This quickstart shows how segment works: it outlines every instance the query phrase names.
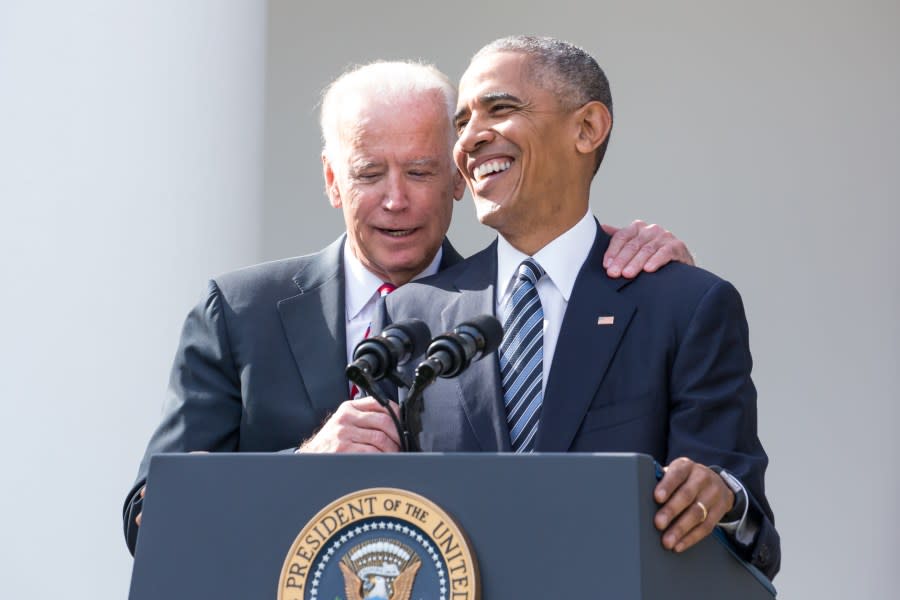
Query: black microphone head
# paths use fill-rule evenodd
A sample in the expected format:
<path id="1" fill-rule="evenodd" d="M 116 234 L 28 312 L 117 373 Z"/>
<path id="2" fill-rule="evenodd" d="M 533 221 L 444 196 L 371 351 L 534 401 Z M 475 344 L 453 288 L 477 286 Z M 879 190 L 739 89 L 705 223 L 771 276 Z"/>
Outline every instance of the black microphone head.
<path id="1" fill-rule="evenodd" d="M 404 364 L 413 358 L 424 353 L 432 337 L 430 329 L 426 323 L 419 319 L 413 318 L 396 322 L 386 327 L 378 336 L 387 339 L 397 339 L 402 345 L 403 350 L 397 361 L 397 365 Z"/>
<path id="2" fill-rule="evenodd" d="M 473 329 L 481 335 L 475 336 L 479 346 L 478 351 L 481 356 L 488 354 L 496 350 L 502 341 L 503 335 L 503 329 L 498 319 L 491 315 L 483 314 L 472 318 L 461 324 L 454 330 L 461 333 L 469 328 Z"/>
<path id="3" fill-rule="evenodd" d="M 345 371 L 348 377 L 355 383 L 359 384 L 351 373 L 360 370 L 367 372 L 372 379 L 376 381 L 384 377 L 392 365 L 392 351 L 386 340 L 370 337 L 359 342 L 354 349 L 353 360 L 347 367 Z"/>
<path id="4" fill-rule="evenodd" d="M 428 347 L 427 352 L 428 359 L 434 359 L 441 366 L 436 372 L 438 377 L 447 378 L 454 377 L 469 367 L 470 363 L 478 360 L 497 349 L 501 342 L 503 335 L 502 327 L 497 319 L 490 315 L 480 315 L 460 324 L 450 332 L 445 333 L 435 338 Z"/>

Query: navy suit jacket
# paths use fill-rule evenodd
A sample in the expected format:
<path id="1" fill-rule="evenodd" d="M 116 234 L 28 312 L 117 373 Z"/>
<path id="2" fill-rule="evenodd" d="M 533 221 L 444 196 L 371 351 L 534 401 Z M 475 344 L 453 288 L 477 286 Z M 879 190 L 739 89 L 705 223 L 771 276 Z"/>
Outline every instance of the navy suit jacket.
<path id="1" fill-rule="evenodd" d="M 140 489 L 146 478 L 151 456 L 156 453 L 201 451 L 228 452 L 267 452 L 293 448 L 310 436 L 350 393 L 344 371 L 347 360 L 343 247 L 345 235 L 316 254 L 257 265 L 223 275 L 209 282 L 206 296 L 187 316 L 173 366 L 161 422 L 150 439 L 134 485 L 124 501 L 123 522 L 127 544 L 133 554 L 138 529 L 133 520 L 141 509 Z M 446 239 L 440 267 L 444 268 L 463 260 Z"/>
<path id="2" fill-rule="evenodd" d="M 675 262 L 632 280 L 608 278 L 601 262 L 610 238 L 598 227 L 596 240 L 578 276 L 566 310 L 549 375 L 534 450 L 540 452 L 639 452 L 648 454 L 664 465 L 683 455 L 706 465 L 720 465 L 738 477 L 747 489 L 760 530 L 752 547 L 738 550 L 771 578 L 779 570 L 780 544 L 763 486 L 767 457 L 757 437 L 756 392 L 750 376 L 751 366 L 747 325 L 740 296 L 731 284 L 704 270 Z M 423 431 L 419 440 L 424 451 L 511 451 L 496 354 L 474 364 L 456 379 L 439 379 L 424 395 Z M 413 317 L 424 319 L 436 334 L 478 314 L 495 314 L 496 242 L 482 252 L 430 278 L 408 284 L 387 298 L 388 318 L 392 321 Z M 614 318 L 612 325 L 599 325 L 598 318 L 609 316 Z"/>

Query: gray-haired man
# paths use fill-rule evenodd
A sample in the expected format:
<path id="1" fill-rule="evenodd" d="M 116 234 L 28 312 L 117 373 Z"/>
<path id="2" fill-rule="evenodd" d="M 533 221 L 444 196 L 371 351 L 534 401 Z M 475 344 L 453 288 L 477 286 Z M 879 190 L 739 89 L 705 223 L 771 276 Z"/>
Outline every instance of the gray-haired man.
<path id="1" fill-rule="evenodd" d="M 122 513 L 128 547 L 134 551 L 149 460 L 155 453 L 202 451 L 275 451 L 294 448 L 312 452 L 387 452 L 399 449 L 390 416 L 372 398 L 352 398 L 343 370 L 356 343 L 365 337 L 382 289 L 404 285 L 414 278 L 429 275 L 462 260 L 445 237 L 451 218 L 453 201 L 461 199 L 465 185 L 450 156 L 455 137 L 451 122 L 457 92 L 447 78 L 432 66 L 403 62 L 377 62 L 345 73 L 327 88 L 322 106 L 323 162 L 326 192 L 333 207 L 343 210 L 347 233 L 319 253 L 250 267 L 211 279 L 205 296 L 187 317 L 172 372 L 162 420 L 150 441 Z M 608 255 L 610 272 L 634 277 L 641 268 L 652 271 L 671 260 L 691 261 L 685 246 L 664 230 L 636 223 L 616 234 L 617 244 Z"/>

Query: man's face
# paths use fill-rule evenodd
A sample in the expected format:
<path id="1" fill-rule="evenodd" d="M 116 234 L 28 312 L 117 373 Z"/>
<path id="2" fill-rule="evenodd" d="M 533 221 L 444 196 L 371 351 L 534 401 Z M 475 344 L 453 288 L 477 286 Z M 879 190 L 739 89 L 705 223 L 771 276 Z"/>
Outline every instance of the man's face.
<path id="1" fill-rule="evenodd" d="M 402 285 L 428 266 L 441 244 L 450 223 L 453 199 L 461 198 L 465 185 L 453 165 L 449 149 L 451 130 L 442 98 L 439 93 L 417 94 L 401 102 L 385 103 L 376 100 L 351 100 L 343 105 L 339 148 L 331 160 L 323 155 L 326 190 L 333 206 L 342 208 L 350 247 L 366 268 L 386 281 Z"/>
<path id="2" fill-rule="evenodd" d="M 571 111 L 564 111 L 553 93 L 534 84 L 526 68 L 529 57 L 523 53 L 497 52 L 476 59 L 463 75 L 459 88 L 459 101 L 455 124 L 459 136 L 454 149 L 454 159 L 467 182 L 474 199 L 479 220 L 502 234 L 510 241 L 553 223 L 562 209 L 570 178 L 566 163 L 573 154 L 574 145 L 572 141 L 576 126 Z"/>

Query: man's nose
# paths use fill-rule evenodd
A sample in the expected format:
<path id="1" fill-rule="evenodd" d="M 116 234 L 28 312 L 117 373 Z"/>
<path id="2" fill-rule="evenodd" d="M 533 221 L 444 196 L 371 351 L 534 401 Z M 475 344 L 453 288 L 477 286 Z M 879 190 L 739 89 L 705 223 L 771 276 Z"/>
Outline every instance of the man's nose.
<path id="1" fill-rule="evenodd" d="M 472 153 L 493 138 L 493 132 L 482 119 L 473 114 L 459 135 L 457 143 L 458 149 L 466 153 Z"/>
<path id="2" fill-rule="evenodd" d="M 405 178 L 402 173 L 391 173 L 387 179 L 387 187 L 384 192 L 382 200 L 382 206 L 384 210 L 396 212 L 404 210 L 409 207 L 409 199 L 407 185 Z"/>

